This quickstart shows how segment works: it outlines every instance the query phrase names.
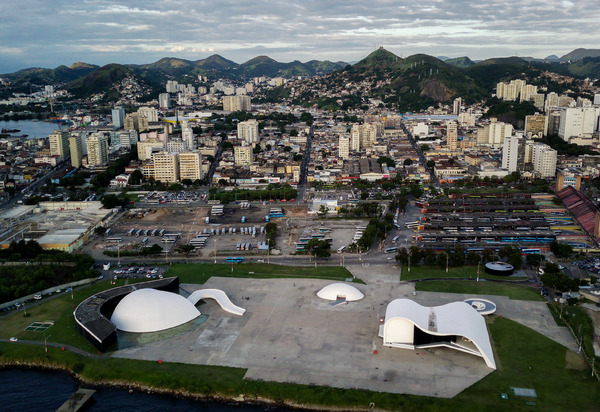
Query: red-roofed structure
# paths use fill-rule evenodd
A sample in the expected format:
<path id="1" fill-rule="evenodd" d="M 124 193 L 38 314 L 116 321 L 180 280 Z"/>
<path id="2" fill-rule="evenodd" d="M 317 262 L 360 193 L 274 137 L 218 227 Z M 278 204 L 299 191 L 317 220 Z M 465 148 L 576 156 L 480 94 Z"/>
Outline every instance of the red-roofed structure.
<path id="1" fill-rule="evenodd" d="M 568 186 L 556 193 L 557 194 L 569 211 L 575 218 L 593 240 L 598 244 L 600 240 L 598 230 L 598 226 L 596 223 L 600 210 L 597 206 L 580 192 L 570 186 Z"/>

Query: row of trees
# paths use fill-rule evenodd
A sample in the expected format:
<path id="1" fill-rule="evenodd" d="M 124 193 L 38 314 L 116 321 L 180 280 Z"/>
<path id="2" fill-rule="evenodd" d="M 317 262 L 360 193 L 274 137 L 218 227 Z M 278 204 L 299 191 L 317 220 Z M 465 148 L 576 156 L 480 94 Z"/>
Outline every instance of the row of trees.
<path id="1" fill-rule="evenodd" d="M 266 189 L 262 190 L 242 190 L 220 191 L 214 187 L 209 190 L 209 199 L 214 200 L 220 200 L 222 204 L 230 203 L 236 200 L 247 200 L 251 201 L 256 200 L 287 199 L 285 200 L 295 199 L 298 195 L 298 191 L 286 183 L 285 185 L 273 184 L 268 185 Z"/>

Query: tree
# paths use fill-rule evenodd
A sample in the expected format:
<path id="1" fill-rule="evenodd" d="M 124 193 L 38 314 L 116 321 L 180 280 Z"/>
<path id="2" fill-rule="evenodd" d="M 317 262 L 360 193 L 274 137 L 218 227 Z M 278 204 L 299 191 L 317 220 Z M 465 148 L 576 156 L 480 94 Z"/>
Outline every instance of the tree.
<path id="1" fill-rule="evenodd" d="M 102 236 L 106 233 L 107 229 L 108 228 L 101 226 L 99 226 L 94 229 L 94 233 L 98 235 Z"/>
<path id="2" fill-rule="evenodd" d="M 304 122 L 309 126 L 311 126 L 313 124 L 314 120 L 313 115 L 308 112 L 303 112 L 300 117 L 300 121 L 303 122 Z"/>
<path id="3" fill-rule="evenodd" d="M 185 254 L 186 258 L 188 258 L 190 253 L 193 251 L 194 251 L 195 247 L 193 245 L 187 244 L 182 244 L 177 247 L 177 252 L 180 253 Z"/>
<path id="4" fill-rule="evenodd" d="M 293 137 L 299 136 L 298 135 L 298 131 L 296 129 L 292 129 L 290 132 L 290 136 Z"/>
<path id="5" fill-rule="evenodd" d="M 428 266 L 432 266 L 436 264 L 437 260 L 437 256 L 436 252 L 432 249 L 425 249 L 424 254 L 424 264 Z"/>
<path id="6" fill-rule="evenodd" d="M 433 170 L 435 167 L 435 161 L 433 160 L 428 160 L 426 164 L 429 168 Z"/>
<path id="7" fill-rule="evenodd" d="M 181 182 L 182 184 L 186 186 L 190 186 L 193 185 L 193 181 L 190 179 L 183 179 Z"/>
<path id="8" fill-rule="evenodd" d="M 423 191 L 420 185 L 415 183 L 414 183 L 410 185 L 410 192 L 412 196 L 416 198 L 420 198 L 423 194 Z"/>
<path id="9" fill-rule="evenodd" d="M 129 203 L 129 199 L 125 196 L 121 195 L 118 196 L 114 194 L 109 194 L 104 196 L 101 200 L 102 205 L 106 209 L 111 209 L 117 207 L 121 207 L 126 205 Z"/>
<path id="10" fill-rule="evenodd" d="M 311 254 L 317 258 L 326 258 L 331 256 L 330 250 L 331 246 L 328 241 L 324 240 L 316 239 L 311 239 L 307 244 L 306 248 Z"/>
<path id="11" fill-rule="evenodd" d="M 398 251 L 395 257 L 395 260 L 403 265 L 407 265 L 408 264 L 408 260 L 409 254 L 406 248 L 402 247 L 398 250 Z"/>
<path id="12" fill-rule="evenodd" d="M 329 211 L 327 206 L 323 204 L 322 203 L 319 209 L 318 213 L 321 217 L 325 217 Z"/>
<path id="13" fill-rule="evenodd" d="M 543 255 L 539 254 L 527 254 L 526 257 L 526 262 L 528 266 L 533 267 L 540 266 L 540 265 L 544 258 Z"/>
<path id="14" fill-rule="evenodd" d="M 395 161 L 389 157 L 386 156 L 382 156 L 378 158 L 377 162 L 380 164 L 384 164 L 384 163 L 389 167 L 395 167 Z"/>
<path id="15" fill-rule="evenodd" d="M 130 175 L 128 183 L 131 185 L 138 185 L 140 184 L 144 181 L 144 177 L 142 173 L 138 168 L 137 170 L 133 171 Z"/>
<path id="16" fill-rule="evenodd" d="M 406 166 L 409 166 L 413 164 L 413 160 L 408 158 L 406 159 L 405 159 L 403 163 L 405 167 Z"/>
<path id="17" fill-rule="evenodd" d="M 551 249 L 552 253 L 558 257 L 569 257 L 573 252 L 573 246 L 567 244 L 556 242 L 558 241 L 554 240 L 551 245 Z"/>
<path id="18" fill-rule="evenodd" d="M 473 266 L 473 265 L 477 265 L 481 258 L 481 257 L 477 252 L 473 251 L 469 251 L 466 258 L 467 260 L 467 264 Z"/>

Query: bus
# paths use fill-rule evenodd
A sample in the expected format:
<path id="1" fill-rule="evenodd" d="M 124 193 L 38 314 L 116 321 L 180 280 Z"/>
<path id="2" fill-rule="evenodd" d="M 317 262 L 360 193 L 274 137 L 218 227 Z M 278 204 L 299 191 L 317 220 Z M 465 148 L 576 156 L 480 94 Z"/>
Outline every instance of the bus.
<path id="1" fill-rule="evenodd" d="M 399 238 L 399 236 L 395 236 L 392 240 L 393 245 L 394 244 L 397 243 L 397 242 Z"/>
<path id="2" fill-rule="evenodd" d="M 103 270 L 110 270 L 111 266 L 111 263 L 109 262 L 105 263 L 103 265 Z"/>
<path id="3" fill-rule="evenodd" d="M 399 248 L 394 247 L 392 248 L 388 248 L 384 250 L 384 253 L 388 254 L 391 253 L 396 253 L 398 249 Z"/>
<path id="4" fill-rule="evenodd" d="M 226 260 L 227 263 L 240 263 L 244 262 L 244 258 L 242 257 L 227 257 Z"/>
<path id="5" fill-rule="evenodd" d="M 341 246 L 341 247 L 337 249 L 337 253 L 339 254 L 343 253 L 346 249 L 348 247 L 344 246 Z"/>
<path id="6" fill-rule="evenodd" d="M 413 221 L 415 222 L 408 222 L 403 225 L 408 229 L 414 228 L 420 225 L 421 224 L 417 221 Z M 457 227 L 456 230 L 458 229 Z M 444 229 L 446 229 L 445 227 Z"/>
<path id="7" fill-rule="evenodd" d="M 523 255 L 532 254 L 540 254 L 541 252 L 542 251 L 538 248 L 524 248 L 520 251 Z"/>
<path id="8" fill-rule="evenodd" d="M 107 238 L 106 241 L 113 242 L 121 242 L 122 240 L 122 238 L 116 237 L 110 237 L 112 238 Z"/>

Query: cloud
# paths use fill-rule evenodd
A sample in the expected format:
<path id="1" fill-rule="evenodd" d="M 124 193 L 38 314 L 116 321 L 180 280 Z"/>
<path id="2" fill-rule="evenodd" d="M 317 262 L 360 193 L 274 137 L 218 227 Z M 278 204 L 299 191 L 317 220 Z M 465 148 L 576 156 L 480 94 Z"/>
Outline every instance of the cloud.
<path id="1" fill-rule="evenodd" d="M 543 57 L 549 54 L 561 55 L 579 47 L 593 48 L 600 44 L 600 3 L 581 0 L 490 0 L 475 2 L 464 0 L 421 0 L 417 2 L 405 0 L 303 0 L 246 1 L 242 0 L 133 0 L 123 1 L 69 0 L 21 0 L 4 7 L 0 35 L 0 72 L 18 64 L 55 66 L 81 60 L 96 64 L 119 63 L 148 63 L 166 55 L 197 60 L 215 52 L 240 63 L 256 56 L 258 51 L 280 61 L 320 59 L 352 61 L 360 58 L 381 45 L 400 55 L 419 53 L 453 56 L 468 55 L 473 59 L 516 54 Z"/>

